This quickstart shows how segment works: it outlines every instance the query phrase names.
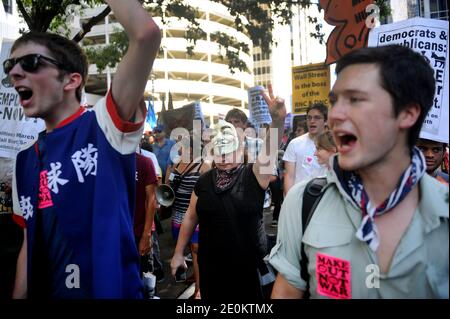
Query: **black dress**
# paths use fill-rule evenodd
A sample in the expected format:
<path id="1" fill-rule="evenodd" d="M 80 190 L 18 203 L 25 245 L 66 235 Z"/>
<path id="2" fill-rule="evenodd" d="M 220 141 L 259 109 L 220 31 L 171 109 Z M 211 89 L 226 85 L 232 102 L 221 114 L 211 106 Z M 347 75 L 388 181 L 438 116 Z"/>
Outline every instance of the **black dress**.
<path id="1" fill-rule="evenodd" d="M 221 190 L 216 187 L 217 168 L 209 171 L 200 177 L 195 187 L 194 192 L 198 198 L 196 209 L 199 220 L 199 242 L 198 259 L 200 278 L 200 288 L 202 299 L 211 300 L 262 300 L 262 295 L 257 270 L 257 264 L 265 254 L 267 249 L 263 218 L 263 205 L 265 192 L 259 185 L 252 171 L 252 164 L 244 164 L 238 171 L 235 179 L 225 190 Z"/>

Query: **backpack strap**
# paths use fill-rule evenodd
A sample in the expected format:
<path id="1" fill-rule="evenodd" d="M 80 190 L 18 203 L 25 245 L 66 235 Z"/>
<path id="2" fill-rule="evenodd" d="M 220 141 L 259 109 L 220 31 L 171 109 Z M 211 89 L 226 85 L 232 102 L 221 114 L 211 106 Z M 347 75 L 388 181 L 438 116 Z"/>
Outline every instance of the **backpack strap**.
<path id="1" fill-rule="evenodd" d="M 327 184 L 327 181 L 325 177 L 319 177 L 313 179 L 307 184 L 303 193 L 302 212 L 302 238 L 308 225 L 320 200 L 325 192 Z M 308 261 L 307 257 L 305 252 L 303 243 L 301 243 L 301 259 L 300 263 L 301 271 L 300 276 L 306 281 L 307 285 L 306 290 L 304 296 L 305 299 L 308 299 L 310 295 L 309 292 L 309 274 L 307 269 Z"/>

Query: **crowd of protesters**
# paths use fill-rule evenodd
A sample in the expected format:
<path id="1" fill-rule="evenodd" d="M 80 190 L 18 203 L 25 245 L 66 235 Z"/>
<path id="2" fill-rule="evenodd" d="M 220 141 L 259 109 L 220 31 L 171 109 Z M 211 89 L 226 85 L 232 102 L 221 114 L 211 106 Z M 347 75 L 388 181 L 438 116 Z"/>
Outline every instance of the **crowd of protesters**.
<path id="1" fill-rule="evenodd" d="M 159 255 L 158 234 L 159 219 L 170 216 L 175 249 L 170 265 L 172 276 L 186 269 L 186 249 L 189 244 L 194 266 L 195 290 L 192 298 L 214 301 L 259 301 L 269 298 L 449 298 L 448 273 L 448 148 L 446 143 L 419 137 L 423 122 L 433 103 L 435 82 L 432 69 L 421 55 L 405 47 L 391 46 L 354 50 L 337 62 L 337 78 L 329 96 L 329 105 L 321 103 L 309 105 L 304 120 L 285 130 L 286 109 L 284 99 L 275 96 L 271 86 L 260 93 L 267 105 L 272 119 L 270 125 L 253 126 L 242 109 L 232 109 L 225 118 L 207 128 L 208 139 L 194 133 L 173 141 L 164 122 L 157 125 L 149 135 L 142 132 L 145 112 L 142 95 L 161 40 L 160 30 L 138 1 L 106 0 L 130 38 L 128 51 L 118 66 L 111 88 L 90 112 L 80 106 L 80 93 L 86 81 L 87 61 L 78 45 L 60 36 L 33 32 L 25 34 L 16 41 L 3 67 L 17 91 L 27 116 L 43 118 L 46 126 L 36 142 L 23 148 L 14 162 L 1 159 L 0 283 L 0 298 L 64 299 L 69 298 L 144 298 L 145 273 L 153 273 L 157 280 L 164 280 L 163 265 Z M 264 202 L 269 193 L 274 206 L 272 227 L 278 227 L 275 247 L 268 246 L 264 222 Z M 318 177 L 326 182 L 312 204 L 305 205 L 307 194 Z M 174 203 L 162 204 L 158 196 L 161 184 L 171 186 Z M 367 266 L 374 266 L 374 284 L 368 285 Z"/>

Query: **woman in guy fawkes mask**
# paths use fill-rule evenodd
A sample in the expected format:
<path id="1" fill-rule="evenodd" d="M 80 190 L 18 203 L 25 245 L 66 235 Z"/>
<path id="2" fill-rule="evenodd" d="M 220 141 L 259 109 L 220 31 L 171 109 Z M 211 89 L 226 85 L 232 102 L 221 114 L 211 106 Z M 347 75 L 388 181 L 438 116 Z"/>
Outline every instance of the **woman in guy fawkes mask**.
<path id="1" fill-rule="evenodd" d="M 263 262 L 262 258 L 267 254 L 267 249 L 263 218 L 263 206 L 265 191 L 269 184 L 272 169 L 266 169 L 275 163 L 277 156 L 277 150 L 271 150 L 268 158 L 264 150 L 254 163 L 244 164 L 242 144 L 233 125 L 224 121 L 219 121 L 215 126 L 211 145 L 215 167 L 201 176 L 195 187 L 184 219 L 171 265 L 173 275 L 180 266 L 186 268 L 183 253 L 197 222 L 200 228 L 199 239 L 198 259 L 200 275 L 200 289 L 202 299 L 215 301 L 232 300 L 261 300 L 263 296 L 258 275 L 258 270 Z M 286 112 L 283 100 L 262 94 L 268 103 L 272 118 L 272 128 L 283 128 Z M 264 149 L 269 145 L 271 138 L 267 138 Z"/>

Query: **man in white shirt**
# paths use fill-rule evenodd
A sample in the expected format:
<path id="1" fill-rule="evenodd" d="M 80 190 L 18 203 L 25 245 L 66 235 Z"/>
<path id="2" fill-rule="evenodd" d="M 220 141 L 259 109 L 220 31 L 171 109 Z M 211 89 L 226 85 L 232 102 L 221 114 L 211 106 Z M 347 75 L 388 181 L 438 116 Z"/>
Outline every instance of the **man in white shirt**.
<path id="1" fill-rule="evenodd" d="M 307 111 L 307 121 L 308 133 L 293 139 L 289 144 L 284 154 L 283 158 L 285 167 L 284 180 L 284 195 L 286 195 L 291 187 L 295 184 L 303 180 L 312 178 L 323 174 L 324 170 L 320 165 L 314 155 L 316 149 L 314 139 L 324 131 L 327 119 L 328 110 L 326 104 L 318 103 L 310 106 Z"/>

